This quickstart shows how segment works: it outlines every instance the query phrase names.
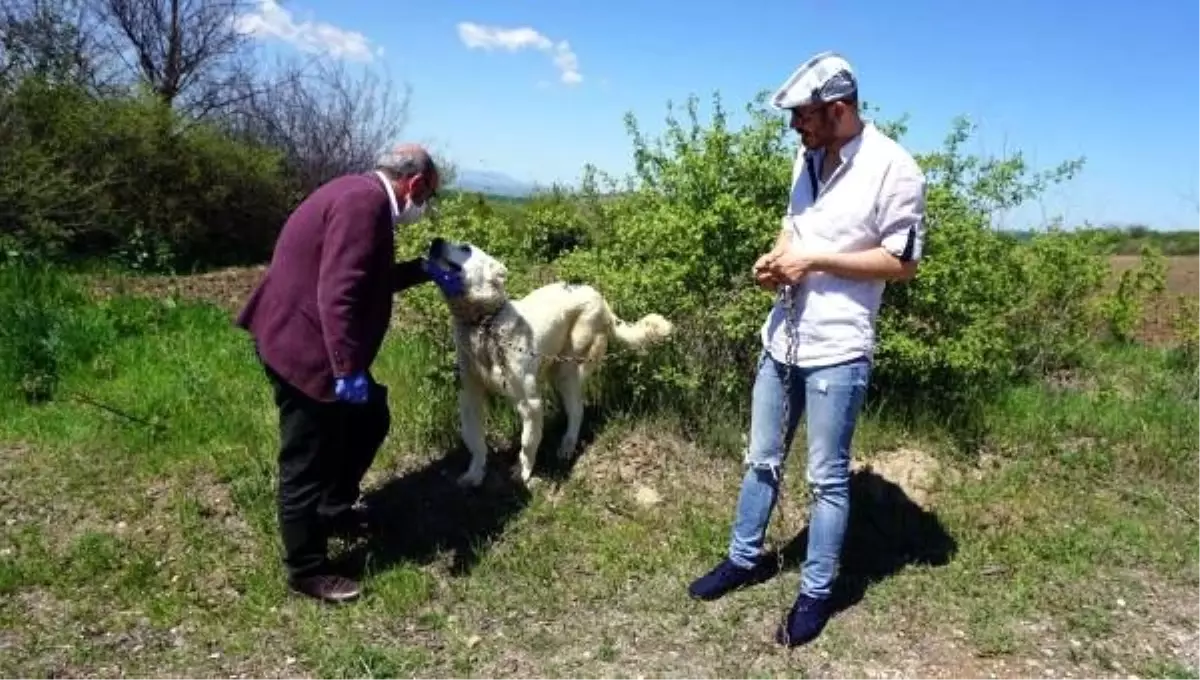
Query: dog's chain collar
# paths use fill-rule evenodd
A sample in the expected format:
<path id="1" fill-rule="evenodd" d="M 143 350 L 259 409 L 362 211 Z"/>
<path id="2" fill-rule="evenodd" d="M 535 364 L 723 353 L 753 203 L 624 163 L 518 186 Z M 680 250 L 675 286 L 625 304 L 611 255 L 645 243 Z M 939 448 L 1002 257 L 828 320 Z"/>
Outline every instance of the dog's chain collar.
<path id="1" fill-rule="evenodd" d="M 488 346 L 493 346 L 505 351 L 509 351 L 543 359 L 555 363 L 572 363 L 579 364 L 596 363 L 624 354 L 633 354 L 643 350 L 632 348 L 614 348 L 610 347 L 600 356 L 596 358 L 581 357 L 548 353 L 544 353 L 504 340 L 494 332 L 495 328 L 494 323 L 499 314 L 498 311 L 480 316 L 478 320 L 471 323 L 472 327 L 479 329 Z"/>
<path id="2" fill-rule="evenodd" d="M 615 348 L 611 346 L 598 358 L 592 358 L 544 353 L 505 340 L 496 334 L 494 324 L 501 310 L 497 310 L 480 314 L 473 319 L 467 320 L 469 326 L 480 331 L 482 337 L 493 346 L 509 351 L 543 359 L 557 363 L 574 363 L 578 364 L 597 363 L 619 356 L 644 353 L 646 349 L 628 348 Z M 789 338 L 787 350 L 787 359 L 789 367 L 795 353 L 794 292 L 789 287 L 779 291 L 778 295 L 784 299 L 787 312 L 786 322 L 789 329 Z M 745 292 L 745 288 L 736 288 L 726 292 L 709 302 L 709 306 L 732 300 Z M 698 335 L 697 331 L 702 331 L 710 328 L 711 324 L 701 323 L 697 329 L 692 329 L 689 335 Z"/>

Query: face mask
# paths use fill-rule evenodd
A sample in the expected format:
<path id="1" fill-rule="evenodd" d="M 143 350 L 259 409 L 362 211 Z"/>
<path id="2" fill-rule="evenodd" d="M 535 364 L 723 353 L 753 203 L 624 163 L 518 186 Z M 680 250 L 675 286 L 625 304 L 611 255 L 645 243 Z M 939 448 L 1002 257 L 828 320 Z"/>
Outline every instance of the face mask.
<path id="1" fill-rule="evenodd" d="M 397 225 L 410 225 L 418 221 L 423 216 L 426 207 L 424 204 L 420 205 L 415 204 L 409 197 L 404 208 L 397 217 Z"/>

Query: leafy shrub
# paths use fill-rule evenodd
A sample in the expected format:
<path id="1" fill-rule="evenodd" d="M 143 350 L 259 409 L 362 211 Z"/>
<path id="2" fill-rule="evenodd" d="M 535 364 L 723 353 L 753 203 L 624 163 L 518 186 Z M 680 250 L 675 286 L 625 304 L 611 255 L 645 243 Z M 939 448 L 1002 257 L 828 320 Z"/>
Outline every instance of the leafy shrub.
<path id="1" fill-rule="evenodd" d="M 1110 338 L 1120 343 L 1128 343 L 1133 341 L 1142 321 L 1146 303 L 1166 289 L 1166 264 L 1161 254 L 1151 246 L 1143 245 L 1140 262 L 1138 266 L 1122 272 L 1116 289 L 1101 301 L 1101 310 Z"/>
<path id="2" fill-rule="evenodd" d="M 978 405 L 1004 387 L 1077 362 L 1091 330 L 1090 301 L 1101 288 L 1106 270 L 1104 262 L 1079 248 L 1070 235 L 1052 230 L 1022 244 L 995 231 L 990 224 L 991 212 L 1011 208 L 1034 197 L 1048 185 L 1069 177 L 1080 167 L 1078 162 L 1066 163 L 1047 172 L 1029 173 L 1020 155 L 1002 161 L 961 155 L 961 147 L 969 138 L 971 127 L 959 119 L 939 152 L 916 156 L 928 176 L 926 252 L 917 277 L 906 285 L 887 287 L 880 317 L 877 389 L 899 403 L 919 404 L 952 416 L 971 416 Z"/>
<path id="3" fill-rule="evenodd" d="M 1200 369 L 1200 309 L 1195 298 L 1187 295 L 1177 295 L 1176 300 L 1176 310 L 1172 320 L 1175 342 L 1169 351 L 1172 364 L 1175 368 L 1193 373 Z"/>
<path id="4" fill-rule="evenodd" d="M 95 99 L 79 88 L 27 77 L 0 105 L 9 118 L 5 125 L 7 161 L 0 170 L 0 217 L 8 225 L 1 244 L 9 253 L 23 252 L 61 259 L 66 256 L 112 256 L 135 268 L 156 270 L 257 261 L 265 258 L 294 198 L 290 184 L 279 171 L 279 154 L 237 142 L 202 124 L 188 123 L 154 96 Z"/>
<path id="5" fill-rule="evenodd" d="M 650 311 L 668 315 L 681 329 L 673 342 L 645 356 L 618 354 L 606 361 L 597 387 L 607 404 L 635 409 L 670 408 L 699 419 L 733 406 L 744 415 L 760 328 L 773 300 L 753 285 L 748 272 L 753 262 L 775 239 L 787 198 L 795 153 L 794 136 L 760 100 L 747 107 L 748 123 L 735 129 L 716 97 L 707 122 L 700 119 L 697 99 L 688 100 L 682 122 L 669 106 L 665 133 L 648 140 L 631 115 L 625 120 L 633 141 L 635 173 L 621 182 L 589 170 L 582 189 L 568 201 L 561 193 L 532 203 L 523 216 L 504 215 L 467 196 L 449 200 L 437 218 L 404 235 L 418 249 L 434 234 L 470 239 L 507 261 L 514 276 L 511 292 L 516 296 L 552 276 L 595 285 L 608 296 L 618 314 L 630 321 Z M 914 282 L 888 287 L 881 315 L 874 397 L 966 415 L 1003 386 L 1078 362 L 1093 325 L 1091 302 L 1103 283 L 1106 265 L 1063 232 L 1049 231 L 1022 242 L 991 229 L 992 212 L 1012 208 L 1079 170 L 1078 160 L 1041 172 L 1031 171 L 1019 155 L 1005 159 L 980 158 L 962 153 L 972 128 L 957 120 L 942 149 L 916 157 L 929 177 L 926 257 Z M 406 302 L 423 314 L 446 316 L 435 296 L 421 291 Z M 903 135 L 903 123 L 879 123 L 886 134 Z"/>

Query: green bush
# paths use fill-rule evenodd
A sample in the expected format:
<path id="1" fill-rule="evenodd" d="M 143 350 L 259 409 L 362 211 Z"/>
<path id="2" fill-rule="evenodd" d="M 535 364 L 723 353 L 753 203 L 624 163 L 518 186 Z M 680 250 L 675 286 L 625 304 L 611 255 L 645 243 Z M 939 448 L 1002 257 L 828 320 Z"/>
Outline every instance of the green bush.
<path id="1" fill-rule="evenodd" d="M 772 303 L 771 296 L 754 286 L 748 273 L 753 262 L 774 241 L 786 203 L 795 153 L 794 138 L 779 115 L 764 108 L 761 99 L 747 108 L 748 122 L 735 129 L 716 97 L 708 121 L 701 121 L 697 99 L 691 98 L 681 122 L 670 109 L 662 137 L 648 140 L 631 116 L 625 120 L 634 144 L 635 175 L 620 182 L 589 170 L 582 190 L 569 198 L 560 193 L 532 201 L 522 214 L 501 213 L 472 197 L 453 197 L 436 218 L 403 235 L 417 249 L 433 234 L 472 240 L 508 262 L 514 278 L 510 290 L 515 296 L 552 277 L 594 284 L 608 296 L 618 314 L 631 320 L 651 311 L 668 315 L 681 329 L 673 342 L 645 356 L 616 355 L 606 361 L 597 386 L 607 404 L 631 409 L 668 408 L 695 418 L 710 418 L 716 409 L 745 411 L 760 327 Z M 1095 321 L 1091 303 L 1105 279 L 1105 263 L 1079 246 L 1076 238 L 1058 230 L 1036 235 L 1024 243 L 992 229 L 989 215 L 1035 197 L 1048 186 L 1073 175 L 1082 164 L 1076 160 L 1044 172 L 1031 171 L 1020 156 L 1004 159 L 979 158 L 962 153 L 972 129 L 957 120 L 942 150 L 916 157 L 929 176 L 926 257 L 914 282 L 889 286 L 881 315 L 874 397 L 963 417 L 1004 386 L 1080 361 Z M 422 317 L 446 318 L 435 295 L 421 291 L 406 301 Z M 879 123 L 886 134 L 903 135 L 902 123 Z"/>
<path id="2" fill-rule="evenodd" d="M 8 226 L 1 244 L 7 253 L 30 253 L 52 258 L 110 256 L 133 268 L 159 270 L 260 261 L 266 257 L 294 199 L 291 183 L 280 174 L 278 153 L 236 142 L 205 125 L 187 122 L 152 95 L 96 99 L 77 87 L 26 78 L 3 100 L 7 161 L 0 170 L 0 217 Z"/>
<path id="3" fill-rule="evenodd" d="M 1139 266 L 1123 271 L 1115 290 L 1101 300 L 1101 313 L 1111 339 L 1119 343 L 1132 343 L 1142 322 L 1146 304 L 1166 290 L 1166 264 L 1161 254 L 1151 246 L 1143 244 Z"/>
<path id="4" fill-rule="evenodd" d="M 1019 155 L 1001 161 L 962 155 L 961 150 L 972 129 L 959 119 L 939 152 L 916 156 L 928 175 L 926 252 L 917 277 L 906 285 L 888 286 L 880 316 L 877 389 L 899 403 L 920 405 L 952 417 L 973 415 L 977 406 L 1004 387 L 1078 362 L 1092 328 L 1091 301 L 1101 288 L 1107 269 L 1105 263 L 1079 247 L 1071 235 L 1055 230 L 1035 235 L 1023 244 L 992 229 L 989 217 L 993 211 L 1012 208 L 1032 198 L 1050 184 L 1068 178 L 1080 167 L 1078 162 L 1066 163 L 1048 172 L 1030 173 Z"/>

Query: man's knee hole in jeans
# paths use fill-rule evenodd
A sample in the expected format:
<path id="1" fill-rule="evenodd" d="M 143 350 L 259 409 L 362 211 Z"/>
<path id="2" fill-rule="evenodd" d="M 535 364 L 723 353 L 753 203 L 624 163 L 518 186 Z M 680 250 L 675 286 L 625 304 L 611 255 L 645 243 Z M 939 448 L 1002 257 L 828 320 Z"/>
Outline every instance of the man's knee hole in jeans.
<path id="1" fill-rule="evenodd" d="M 791 447 L 786 443 L 786 435 L 782 440 L 778 451 L 769 452 L 760 457 L 752 454 L 749 444 L 743 448 L 743 465 L 748 468 L 771 473 L 771 481 L 778 483 L 782 474 L 784 462 L 788 457 L 788 451 Z M 821 378 L 816 380 L 814 386 L 816 393 L 823 396 L 828 394 L 829 384 L 827 379 Z M 815 486 L 810 476 L 808 482 L 810 487 Z"/>

